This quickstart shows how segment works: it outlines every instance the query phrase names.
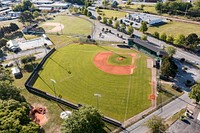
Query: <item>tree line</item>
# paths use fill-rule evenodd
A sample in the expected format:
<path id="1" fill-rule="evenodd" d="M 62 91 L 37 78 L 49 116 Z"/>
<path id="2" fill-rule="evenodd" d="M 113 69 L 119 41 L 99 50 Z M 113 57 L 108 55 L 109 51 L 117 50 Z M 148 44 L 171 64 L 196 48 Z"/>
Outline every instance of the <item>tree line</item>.
<path id="1" fill-rule="evenodd" d="M 1 120 L 0 128 L 1 132 L 10 133 L 8 132 L 13 132 L 17 133 L 22 132 L 38 132 L 40 127 L 32 121 L 30 117 L 29 116 L 30 106 L 29 104 L 24 97 L 24 96 L 21 95 L 19 89 L 13 85 L 13 81 L 14 81 L 10 71 L 5 69 L 1 66 L 0 69 L 0 75 L 1 73 L 0 80 L 0 122 Z"/>
<path id="2" fill-rule="evenodd" d="M 192 4 L 188 2 L 176 1 L 168 1 L 164 3 L 162 2 L 157 2 L 157 5 L 156 3 L 155 8 L 157 12 L 162 14 L 163 13 L 167 13 L 171 15 L 186 15 L 192 17 L 200 17 L 200 0 L 197 0 Z"/>
<path id="3" fill-rule="evenodd" d="M 194 51 L 196 51 L 199 43 L 200 43 L 200 38 L 196 33 L 192 33 L 187 36 L 186 36 L 182 34 L 178 35 L 175 39 L 175 37 L 171 35 L 167 35 L 166 33 L 159 34 L 158 32 L 155 32 L 152 34 L 154 37 L 167 42 L 173 44 L 178 47 L 180 47 Z"/>

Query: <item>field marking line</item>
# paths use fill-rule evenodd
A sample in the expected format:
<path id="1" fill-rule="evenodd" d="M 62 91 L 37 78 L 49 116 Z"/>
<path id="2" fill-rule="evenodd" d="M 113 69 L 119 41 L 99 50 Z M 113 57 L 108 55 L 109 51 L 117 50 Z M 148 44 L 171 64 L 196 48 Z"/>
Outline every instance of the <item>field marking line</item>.
<path id="1" fill-rule="evenodd" d="M 130 75 L 129 78 L 128 93 L 126 104 L 126 108 L 125 112 L 124 121 L 126 120 L 128 110 L 128 106 L 130 95 L 131 85 L 132 81 L 131 83 L 132 79 L 132 75 Z M 124 126 L 125 128 L 125 124 L 124 122 Z"/>

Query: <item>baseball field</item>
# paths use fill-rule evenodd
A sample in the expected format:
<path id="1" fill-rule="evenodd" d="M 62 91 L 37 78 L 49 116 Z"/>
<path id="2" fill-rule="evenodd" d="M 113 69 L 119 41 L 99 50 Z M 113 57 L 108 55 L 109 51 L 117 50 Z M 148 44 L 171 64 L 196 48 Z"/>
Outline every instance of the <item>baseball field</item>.
<path id="1" fill-rule="evenodd" d="M 64 99 L 68 101 L 72 102 L 76 104 L 88 104 L 98 108 L 102 114 L 115 119 L 121 121 L 121 122 L 143 111 L 151 106 L 151 102 L 148 98 L 151 93 L 151 69 L 147 68 L 147 61 L 148 57 L 143 54 L 129 49 L 121 48 L 117 48 L 106 46 L 87 45 L 87 44 L 82 45 L 78 44 L 72 44 L 57 50 L 54 54 L 53 53 L 44 65 L 42 70 L 39 72 L 39 76 L 34 85 L 37 88 L 50 94 L 60 96 Z M 94 94 L 99 94 L 98 101 Z M 57 83 L 53 83 L 51 79 L 55 80 Z M 53 85 L 55 85 L 55 93 Z"/>

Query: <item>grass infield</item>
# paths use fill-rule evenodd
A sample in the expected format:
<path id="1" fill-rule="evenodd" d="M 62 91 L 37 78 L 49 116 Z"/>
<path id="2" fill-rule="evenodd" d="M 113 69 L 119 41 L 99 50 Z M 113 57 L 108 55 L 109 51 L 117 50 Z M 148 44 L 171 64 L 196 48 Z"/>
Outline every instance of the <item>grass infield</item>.
<path id="1" fill-rule="evenodd" d="M 93 45 L 85 45 L 72 44 L 57 50 L 48 60 L 47 60 L 42 69 L 39 73 L 39 78 L 35 81 L 34 87 L 39 88 L 43 91 L 47 92 L 54 95 L 53 87 L 52 83 L 50 79 L 54 79 L 56 81 L 55 85 L 56 91 L 56 95 L 61 95 L 63 99 L 65 99 L 76 104 L 89 104 L 97 107 L 97 100 L 94 94 L 97 93 L 102 95 L 99 98 L 99 110 L 105 115 L 120 121 L 123 121 L 137 114 L 151 106 L 151 102 L 152 101 L 148 100 L 148 95 L 151 94 L 151 88 L 150 84 L 151 80 L 151 71 L 147 67 L 147 57 L 139 52 L 138 54 L 139 58 L 135 62 L 137 67 L 134 71 L 132 75 L 114 75 L 106 73 L 100 70 L 94 65 L 93 60 L 95 56 L 98 52 L 106 51 L 110 50 L 121 53 L 134 53 L 135 51 L 124 49 L 119 49 L 106 46 L 105 47 L 101 47 Z"/>

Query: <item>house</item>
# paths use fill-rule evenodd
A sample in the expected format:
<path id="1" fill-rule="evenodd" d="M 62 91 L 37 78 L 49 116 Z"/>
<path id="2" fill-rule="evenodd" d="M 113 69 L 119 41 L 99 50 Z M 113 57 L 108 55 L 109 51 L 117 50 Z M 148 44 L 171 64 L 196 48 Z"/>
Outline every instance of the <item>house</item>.
<path id="1" fill-rule="evenodd" d="M 162 58 L 163 56 L 167 55 L 167 52 L 166 51 L 159 48 L 154 45 L 149 43 L 149 42 L 142 40 L 139 38 L 129 38 L 128 41 L 128 45 L 135 48 L 140 51 L 142 51 L 142 52 L 151 56 L 154 57 Z"/>
<path id="2" fill-rule="evenodd" d="M 6 46 L 7 46 L 10 51 L 15 52 L 19 51 L 20 49 L 18 42 L 14 41 L 16 40 L 11 40 L 9 41 L 8 41 Z"/>
<path id="3" fill-rule="evenodd" d="M 15 78 L 19 78 L 23 75 L 22 74 L 19 68 L 17 67 L 13 67 L 12 69 L 11 67 L 12 74 L 13 74 Z"/>

